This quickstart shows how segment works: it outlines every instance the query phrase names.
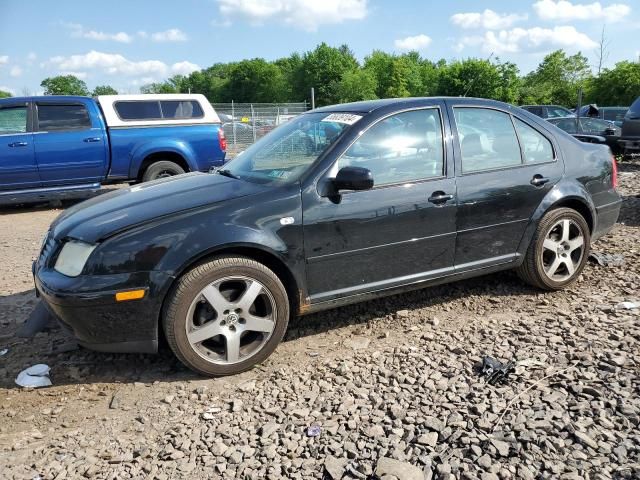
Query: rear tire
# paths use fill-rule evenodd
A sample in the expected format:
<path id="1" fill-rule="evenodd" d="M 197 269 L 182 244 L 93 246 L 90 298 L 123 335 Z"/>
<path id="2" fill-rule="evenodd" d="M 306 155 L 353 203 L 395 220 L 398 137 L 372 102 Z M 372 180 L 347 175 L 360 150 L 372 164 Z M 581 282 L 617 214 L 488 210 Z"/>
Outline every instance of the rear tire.
<path id="1" fill-rule="evenodd" d="M 524 261 L 521 266 L 517 268 L 517 272 L 521 279 L 533 286 L 546 290 L 560 290 L 575 282 L 583 270 L 587 260 L 590 248 L 590 232 L 586 220 L 575 210 L 568 208 L 559 208 L 550 211 L 544 215 L 540 222 L 527 251 Z"/>
<path id="2" fill-rule="evenodd" d="M 146 169 L 141 180 L 144 182 L 155 180 L 160 178 L 164 178 L 185 173 L 185 170 L 179 165 L 170 161 L 162 160 L 153 163 Z"/>
<path id="3" fill-rule="evenodd" d="M 245 257 L 219 257 L 194 268 L 181 277 L 168 299 L 163 320 L 163 327 L 168 344 L 180 361 L 196 372 L 208 376 L 220 376 L 240 373 L 263 361 L 273 352 L 284 336 L 288 323 L 290 311 L 286 290 L 276 274 L 262 264 Z"/>

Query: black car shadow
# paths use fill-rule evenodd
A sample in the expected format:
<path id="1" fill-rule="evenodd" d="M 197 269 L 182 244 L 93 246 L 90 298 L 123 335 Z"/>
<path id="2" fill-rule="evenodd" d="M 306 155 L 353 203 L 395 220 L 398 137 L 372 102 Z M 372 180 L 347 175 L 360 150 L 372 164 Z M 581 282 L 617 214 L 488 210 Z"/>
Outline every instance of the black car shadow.
<path id="1" fill-rule="evenodd" d="M 181 364 L 162 340 L 159 354 L 112 354 L 91 351 L 77 346 L 73 338 L 55 323 L 49 324 L 47 328 L 32 338 L 19 338 L 14 335 L 37 302 L 34 290 L 0 298 L 0 322 L 10 318 L 18 320 L 7 328 L 3 327 L 3 333 L 0 337 L 0 348 L 10 348 L 0 360 L 0 388 L 17 388 L 13 380 L 20 371 L 34 364 L 47 363 L 52 369 L 51 375 L 54 386 L 99 383 L 169 382 L 199 380 L 203 378 L 192 372 Z M 308 336 L 313 336 L 346 326 L 368 325 L 403 309 L 413 310 L 443 305 L 468 296 L 488 296 L 492 297 L 522 295 L 528 295 L 539 292 L 523 283 L 512 272 L 503 272 L 487 276 L 408 292 L 292 319 L 283 342 L 293 342 Z"/>

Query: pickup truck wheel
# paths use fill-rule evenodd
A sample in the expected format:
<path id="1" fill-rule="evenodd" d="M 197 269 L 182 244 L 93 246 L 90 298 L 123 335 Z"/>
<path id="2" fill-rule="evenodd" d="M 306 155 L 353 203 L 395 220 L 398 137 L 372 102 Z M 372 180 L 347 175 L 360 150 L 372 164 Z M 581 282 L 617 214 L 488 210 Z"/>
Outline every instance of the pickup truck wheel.
<path id="1" fill-rule="evenodd" d="M 176 356 L 187 366 L 198 373 L 209 376 L 219 376 L 240 373 L 265 360 L 275 349 L 283 337 L 287 327 L 290 309 L 286 290 L 276 275 L 262 264 L 244 257 L 221 257 L 196 267 L 181 277 L 169 298 L 163 319 L 163 327 L 167 341 Z"/>
<path id="2" fill-rule="evenodd" d="M 583 270 L 587 260 L 590 247 L 590 231 L 585 219 L 575 210 L 568 208 L 559 208 L 550 211 L 541 219 L 528 250 L 523 263 L 517 270 L 520 277 L 529 284 L 545 290 L 560 290 L 575 282 Z"/>
<path id="3" fill-rule="evenodd" d="M 181 174 L 185 173 L 185 171 L 182 167 L 175 163 L 170 161 L 166 161 L 158 161 L 150 165 L 143 174 L 142 181 L 145 182 L 158 179 Z"/>

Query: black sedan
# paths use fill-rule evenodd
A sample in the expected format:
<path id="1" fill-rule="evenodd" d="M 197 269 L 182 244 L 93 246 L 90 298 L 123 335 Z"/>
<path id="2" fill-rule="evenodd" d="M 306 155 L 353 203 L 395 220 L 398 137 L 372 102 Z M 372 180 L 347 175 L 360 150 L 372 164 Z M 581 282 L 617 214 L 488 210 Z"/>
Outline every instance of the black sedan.
<path id="1" fill-rule="evenodd" d="M 525 282 L 545 290 L 559 290 L 576 281 L 585 265 L 591 242 L 607 233 L 616 222 L 620 207 L 615 164 L 607 147 L 582 143 L 533 114 L 500 102 L 466 98 L 383 99 L 328 107 L 305 113 L 274 130 L 214 174 L 192 173 L 138 185 L 97 197 L 68 209 L 51 226 L 34 267 L 36 288 L 53 314 L 89 349 L 123 352 L 154 352 L 162 334 L 179 359 L 192 369 L 208 376 L 238 373 L 267 358 L 282 339 L 291 317 L 407 290 L 515 268 Z"/>
<path id="2" fill-rule="evenodd" d="M 588 139 L 589 136 L 604 137 L 604 142 L 609 146 L 614 153 L 618 153 L 620 149 L 619 142 L 621 135 L 621 129 L 611 121 L 590 117 L 565 117 L 561 118 L 551 118 L 546 120 L 570 134 L 577 136 L 583 136 Z"/>

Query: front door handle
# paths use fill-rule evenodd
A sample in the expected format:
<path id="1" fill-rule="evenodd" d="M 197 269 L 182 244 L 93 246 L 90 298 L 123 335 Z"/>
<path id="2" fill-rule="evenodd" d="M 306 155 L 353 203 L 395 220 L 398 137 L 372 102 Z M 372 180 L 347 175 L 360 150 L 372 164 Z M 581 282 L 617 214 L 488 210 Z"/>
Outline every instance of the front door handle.
<path id="1" fill-rule="evenodd" d="M 99 142 L 102 140 L 101 137 L 90 137 L 84 139 L 84 142 L 91 143 Z"/>
<path id="2" fill-rule="evenodd" d="M 455 195 L 451 194 L 446 194 L 445 192 L 439 191 L 435 191 L 428 199 L 429 202 L 437 205 L 446 203 L 448 201 L 453 199 Z"/>
<path id="3" fill-rule="evenodd" d="M 28 143 L 26 142 L 15 142 L 7 144 L 9 145 L 7 146 L 11 147 L 24 147 L 28 145 Z"/>
<path id="4" fill-rule="evenodd" d="M 544 177 L 540 174 L 536 174 L 532 179 L 531 182 L 530 180 L 531 185 L 538 187 L 544 185 L 550 181 L 550 178 L 546 177 Z"/>

